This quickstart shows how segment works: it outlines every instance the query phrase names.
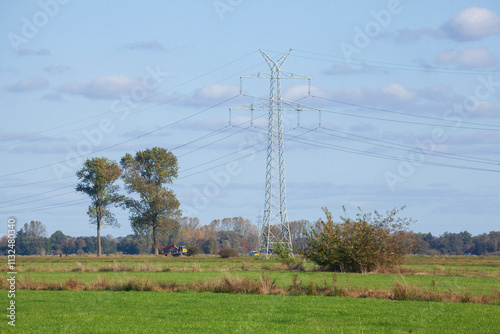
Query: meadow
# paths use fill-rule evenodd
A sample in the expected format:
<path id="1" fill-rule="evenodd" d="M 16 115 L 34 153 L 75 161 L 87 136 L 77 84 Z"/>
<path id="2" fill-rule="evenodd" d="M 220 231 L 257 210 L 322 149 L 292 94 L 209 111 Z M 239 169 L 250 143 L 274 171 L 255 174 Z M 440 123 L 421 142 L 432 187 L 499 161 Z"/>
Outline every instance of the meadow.
<path id="1" fill-rule="evenodd" d="M 373 273 L 364 274 L 323 272 L 311 263 L 306 263 L 303 271 L 290 271 L 275 259 L 265 260 L 246 256 L 224 259 L 214 256 L 174 257 L 154 256 L 109 256 L 27 257 L 17 256 L 16 328 L 11 328 L 5 319 L 0 327 L 2 332 L 65 333 L 152 333 L 178 330 L 201 333 L 255 332 L 259 331 L 297 333 L 409 333 L 413 332 L 448 333 L 498 333 L 500 329 L 500 257 L 468 257 L 462 256 L 438 257 L 410 256 L 404 265 L 390 270 L 381 269 Z M 0 281 L 3 290 L 9 289 L 4 274 Z"/>

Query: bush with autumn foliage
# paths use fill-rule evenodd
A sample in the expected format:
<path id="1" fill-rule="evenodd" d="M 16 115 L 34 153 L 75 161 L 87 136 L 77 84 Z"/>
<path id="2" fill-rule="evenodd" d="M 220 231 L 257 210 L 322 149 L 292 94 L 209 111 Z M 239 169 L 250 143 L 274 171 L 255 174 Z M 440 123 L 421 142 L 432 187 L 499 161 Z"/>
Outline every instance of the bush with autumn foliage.
<path id="1" fill-rule="evenodd" d="M 418 241 L 417 236 L 407 229 L 412 222 L 411 219 L 398 217 L 398 213 L 404 208 L 390 210 L 384 215 L 376 211 L 372 213 L 358 213 L 355 219 L 340 217 L 341 222 L 337 223 L 333 222 L 332 215 L 328 208 L 323 208 L 327 221 L 320 220 L 316 226 L 312 228 L 306 233 L 307 247 L 303 252 L 304 256 L 327 270 L 346 272 L 369 272 L 378 267 L 391 267 L 402 263 L 406 254 L 413 252 L 417 249 Z"/>

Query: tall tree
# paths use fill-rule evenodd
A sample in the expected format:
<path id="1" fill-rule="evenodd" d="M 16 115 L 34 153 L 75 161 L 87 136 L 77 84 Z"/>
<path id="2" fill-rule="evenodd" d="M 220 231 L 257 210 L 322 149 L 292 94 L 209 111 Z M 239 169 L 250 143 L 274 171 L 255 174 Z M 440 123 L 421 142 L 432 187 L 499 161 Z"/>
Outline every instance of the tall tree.
<path id="1" fill-rule="evenodd" d="M 24 224 L 24 239 L 27 243 L 26 248 L 26 255 L 45 255 L 46 251 L 46 228 L 44 224 L 39 221 L 31 221 L 29 224 L 27 223 Z"/>
<path id="2" fill-rule="evenodd" d="M 114 215 L 109 209 L 110 205 L 118 203 L 122 197 L 118 193 L 119 187 L 113 183 L 120 177 L 121 171 L 117 163 L 106 158 L 96 158 L 88 159 L 83 163 L 83 168 L 76 173 L 77 176 L 80 181 L 76 186 L 76 190 L 86 194 L 92 199 L 87 213 L 90 218 L 90 222 L 97 225 L 97 240 L 98 246 L 97 255 L 100 256 L 102 252 L 100 232 L 103 225 L 115 226 L 119 226 Z"/>
<path id="3" fill-rule="evenodd" d="M 163 148 L 155 147 L 137 152 L 135 156 L 127 154 L 121 159 L 121 164 L 123 172 L 122 178 L 124 179 L 126 189 L 129 194 L 137 194 L 138 198 L 130 197 L 126 198 L 123 202 L 124 207 L 129 209 L 131 224 L 134 230 L 141 230 L 148 229 L 152 233 L 154 254 L 158 255 L 158 235 L 160 231 L 164 231 L 174 227 L 173 221 L 177 221 L 180 217 L 179 203 L 173 191 L 164 186 L 172 183 L 177 176 L 178 169 L 177 160 L 174 154 Z"/>
<path id="4" fill-rule="evenodd" d="M 39 238 L 43 238 L 47 236 L 46 229 L 45 225 L 39 221 L 31 221 L 28 225 L 27 222 L 24 226 L 25 232 L 27 236 L 29 236 Z"/>

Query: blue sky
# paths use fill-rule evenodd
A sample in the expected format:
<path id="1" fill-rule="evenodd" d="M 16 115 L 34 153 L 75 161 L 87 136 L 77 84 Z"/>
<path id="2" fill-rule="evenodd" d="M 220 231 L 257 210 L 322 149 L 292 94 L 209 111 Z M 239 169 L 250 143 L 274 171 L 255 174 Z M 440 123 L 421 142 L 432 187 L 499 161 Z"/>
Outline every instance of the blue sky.
<path id="1" fill-rule="evenodd" d="M 289 220 L 304 219 L 314 221 L 323 216 L 321 207 L 327 206 L 338 217 L 344 205 L 353 216 L 358 206 L 367 211 L 406 206 L 403 215 L 415 219 L 414 231 L 435 233 L 467 231 L 476 234 L 499 229 L 500 197 L 500 3 L 496 1 L 269 1 L 251 0 L 177 1 L 70 1 L 66 0 L 0 1 L 0 96 L 2 121 L 0 127 L 0 210 L 5 218 L 16 216 L 21 224 L 34 220 L 42 221 L 50 234 L 59 229 L 72 236 L 96 234 L 86 215 L 88 198 L 74 191 L 77 171 L 87 157 L 104 156 L 118 161 L 123 155 L 155 146 L 166 147 L 179 157 L 180 174 L 173 186 L 185 215 L 200 218 L 202 224 L 226 217 L 242 216 L 256 222 L 264 207 L 266 111 L 254 111 L 253 123 L 248 110 L 233 110 L 229 124 L 229 108 L 248 104 L 269 96 L 269 82 L 264 79 L 243 79 L 240 95 L 240 77 L 269 70 L 259 50 L 276 59 L 293 49 L 282 69 L 311 78 L 310 95 L 307 80 L 282 80 L 282 97 L 321 110 L 321 119 L 317 111 L 284 112 L 285 152 Z M 117 236 L 131 233 L 126 211 L 114 210 L 121 225 L 119 229 L 106 228 L 102 233 Z"/>

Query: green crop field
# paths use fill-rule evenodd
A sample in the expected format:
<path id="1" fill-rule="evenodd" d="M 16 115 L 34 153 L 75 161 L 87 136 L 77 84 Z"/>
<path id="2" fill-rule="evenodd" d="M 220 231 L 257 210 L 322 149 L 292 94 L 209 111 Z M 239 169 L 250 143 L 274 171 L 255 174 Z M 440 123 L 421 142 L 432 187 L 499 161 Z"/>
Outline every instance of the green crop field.
<path id="1" fill-rule="evenodd" d="M 17 256 L 16 261 L 16 328 L 9 326 L 5 317 L 0 328 L 2 333 L 27 332 L 42 333 L 157 333 L 169 331 L 182 331 L 186 333 L 282 332 L 293 333 L 416 333 L 500 333 L 500 257 L 409 257 L 404 265 L 398 268 L 365 274 L 321 272 L 311 263 L 305 263 L 305 271 L 288 271 L 275 259 L 265 260 L 247 257 L 223 259 L 213 256 L 182 257 L 178 258 L 156 256 L 111 256 L 27 257 Z M 8 286 L 4 274 L 0 279 L 6 296 Z"/>

